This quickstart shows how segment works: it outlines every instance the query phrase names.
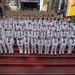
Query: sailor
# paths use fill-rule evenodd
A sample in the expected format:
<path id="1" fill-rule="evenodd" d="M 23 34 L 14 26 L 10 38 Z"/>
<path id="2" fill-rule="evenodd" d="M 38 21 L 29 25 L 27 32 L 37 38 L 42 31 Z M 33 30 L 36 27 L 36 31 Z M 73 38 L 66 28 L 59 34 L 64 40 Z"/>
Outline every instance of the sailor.
<path id="1" fill-rule="evenodd" d="M 23 38 L 21 37 L 19 37 L 15 40 L 17 40 L 17 44 L 19 49 L 19 53 L 22 54 L 23 54 Z"/>
<path id="2" fill-rule="evenodd" d="M 36 45 L 37 41 L 36 36 L 32 36 L 31 43 L 31 53 L 35 52 L 34 53 L 36 54 L 37 53 L 36 50 Z"/>
<path id="3" fill-rule="evenodd" d="M 3 53 L 3 49 L 4 49 L 4 52 L 7 53 L 6 44 L 6 38 L 0 34 L 0 53 Z M 2 47 L 3 45 L 3 48 Z"/>
<path id="4" fill-rule="evenodd" d="M 52 38 L 51 39 L 53 38 L 53 30 L 47 30 L 47 36 Z"/>
<path id="5" fill-rule="evenodd" d="M 51 43 L 51 41 L 49 37 L 46 37 L 44 43 L 45 41 L 45 49 L 44 54 L 49 54 Z"/>
<path id="6" fill-rule="evenodd" d="M 7 39 L 6 38 L 6 42 L 9 52 L 10 53 L 14 53 L 13 46 L 14 42 L 14 38 L 13 40 L 12 36 L 9 35 Z"/>
<path id="7" fill-rule="evenodd" d="M 44 38 L 39 37 L 38 40 L 38 54 L 42 54 L 43 50 L 42 52 L 44 43 Z"/>
<path id="8" fill-rule="evenodd" d="M 14 38 L 18 38 L 20 34 L 20 29 L 16 29 L 14 34 Z"/>
<path id="9" fill-rule="evenodd" d="M 23 37 L 24 49 L 25 49 L 24 52 L 26 55 L 27 51 L 29 55 L 30 53 L 30 49 L 29 40 L 29 36 L 26 34 L 24 38 Z"/>
<path id="10" fill-rule="evenodd" d="M 71 36 L 75 38 L 75 31 L 74 29 L 71 33 Z"/>
<path id="11" fill-rule="evenodd" d="M 67 37 L 66 36 L 62 36 L 64 37 L 60 38 L 60 47 L 59 54 L 64 54 L 64 51 L 66 47 L 67 43 Z"/>
<path id="12" fill-rule="evenodd" d="M 68 42 L 68 52 L 66 53 L 71 54 L 72 54 L 72 51 L 75 45 L 75 38 L 74 37 L 70 37 L 69 41 Z"/>
<path id="13" fill-rule="evenodd" d="M 58 39 L 55 35 L 52 40 L 52 44 L 51 55 L 53 55 L 53 51 L 54 51 L 54 55 L 57 55 L 57 49 L 58 43 Z"/>

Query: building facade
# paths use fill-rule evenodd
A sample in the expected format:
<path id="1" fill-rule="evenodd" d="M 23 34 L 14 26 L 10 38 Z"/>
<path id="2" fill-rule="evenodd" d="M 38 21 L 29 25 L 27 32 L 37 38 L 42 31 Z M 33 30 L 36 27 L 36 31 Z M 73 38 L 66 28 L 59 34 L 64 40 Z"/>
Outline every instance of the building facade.
<path id="1" fill-rule="evenodd" d="M 61 6 L 61 3 L 64 2 L 64 9 L 65 7 L 65 6 L 68 1 L 69 0 L 48 0 L 49 4 L 48 6 L 48 10 L 53 10 L 51 9 L 60 10 Z"/>
<path id="2" fill-rule="evenodd" d="M 57 11 L 58 9 L 59 11 L 61 7 L 61 3 L 64 1 L 65 3 L 65 5 L 68 1 L 69 0 L 2 0 L 2 2 L 6 2 L 8 5 L 9 3 L 9 5 L 11 8 L 11 10 L 16 10 L 14 11 L 21 10 L 23 8 L 25 8 L 25 4 L 23 3 L 28 2 L 26 3 L 31 2 L 38 4 L 37 5 L 37 9 L 38 7 L 40 11 L 44 11 L 51 10 L 53 9 Z"/>

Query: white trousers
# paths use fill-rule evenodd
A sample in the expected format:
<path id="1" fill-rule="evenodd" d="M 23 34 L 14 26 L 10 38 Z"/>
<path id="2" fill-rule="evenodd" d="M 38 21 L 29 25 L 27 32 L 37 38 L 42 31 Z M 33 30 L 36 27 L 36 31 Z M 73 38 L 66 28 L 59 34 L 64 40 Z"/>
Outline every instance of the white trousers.
<path id="1" fill-rule="evenodd" d="M 0 53 L 3 53 L 2 45 L 0 45 Z"/>
<path id="2" fill-rule="evenodd" d="M 3 53 L 3 49 L 4 49 L 4 52 L 7 53 L 6 45 L 4 44 L 0 45 L 0 52 Z M 2 47 L 3 45 L 3 48 Z"/>
<path id="3" fill-rule="evenodd" d="M 74 46 L 68 45 L 68 52 L 66 53 L 71 54 L 72 54 L 72 49 L 73 51 Z"/>
<path id="4" fill-rule="evenodd" d="M 27 51 L 29 55 L 30 53 L 30 49 L 29 44 L 25 44 L 24 47 L 25 48 L 24 52 L 26 55 Z"/>
<path id="5" fill-rule="evenodd" d="M 42 54 L 43 46 L 44 45 L 38 45 L 38 54 Z"/>
<path id="6" fill-rule="evenodd" d="M 52 56 L 53 52 L 54 50 L 54 54 L 57 55 L 57 46 L 52 45 L 51 54 Z"/>
<path id="7" fill-rule="evenodd" d="M 23 45 L 19 45 L 18 47 L 19 49 L 19 53 L 22 54 L 23 52 Z"/>
<path id="8" fill-rule="evenodd" d="M 46 46 L 45 44 L 45 49 L 44 54 L 49 54 L 49 52 L 50 46 Z"/>
<path id="9" fill-rule="evenodd" d="M 59 55 L 60 54 L 64 54 L 64 53 L 66 46 L 64 45 L 60 45 Z"/>
<path id="10" fill-rule="evenodd" d="M 7 45 L 9 52 L 10 53 L 14 53 L 13 46 L 14 45 Z"/>
<path id="11" fill-rule="evenodd" d="M 35 45 L 31 45 L 31 53 L 34 53 L 32 52 L 36 53 L 36 43 Z"/>

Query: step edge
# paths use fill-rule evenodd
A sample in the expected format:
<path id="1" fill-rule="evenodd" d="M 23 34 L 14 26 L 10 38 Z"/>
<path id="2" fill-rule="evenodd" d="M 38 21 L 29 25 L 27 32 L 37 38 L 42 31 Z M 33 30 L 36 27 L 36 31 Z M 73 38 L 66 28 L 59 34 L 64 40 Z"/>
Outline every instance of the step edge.
<path id="1" fill-rule="evenodd" d="M 75 63 L 71 64 L 70 63 L 66 64 L 68 63 L 63 64 L 57 63 L 59 64 L 48 64 L 36 63 L 37 64 L 33 63 L 28 64 L 28 63 L 25 64 L 21 63 L 23 64 L 19 63 L 0 63 L 0 66 L 75 66 Z"/>
<path id="2" fill-rule="evenodd" d="M 75 73 L 1 73 L 0 74 L 5 75 L 3 74 L 7 75 L 8 74 L 8 75 L 15 74 L 13 75 L 17 74 L 16 75 L 22 74 L 23 75 L 23 74 L 30 75 L 36 75 L 34 74 L 39 75 L 43 75 L 41 74 L 46 75 L 51 75 L 49 74 L 54 75 L 61 75 L 59 74 L 64 75 L 75 75 Z"/>

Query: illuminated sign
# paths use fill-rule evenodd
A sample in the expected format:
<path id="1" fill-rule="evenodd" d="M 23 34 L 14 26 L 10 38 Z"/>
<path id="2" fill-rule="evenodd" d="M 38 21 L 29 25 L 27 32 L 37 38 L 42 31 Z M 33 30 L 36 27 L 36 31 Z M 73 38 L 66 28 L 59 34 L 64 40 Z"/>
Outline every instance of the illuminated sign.
<path id="1" fill-rule="evenodd" d="M 68 6 L 66 16 L 75 16 L 75 0 L 69 0 L 68 2 Z"/>
<path id="2" fill-rule="evenodd" d="M 8 3 L 12 6 L 16 6 L 17 4 L 17 0 L 10 0 L 10 3 Z"/>

